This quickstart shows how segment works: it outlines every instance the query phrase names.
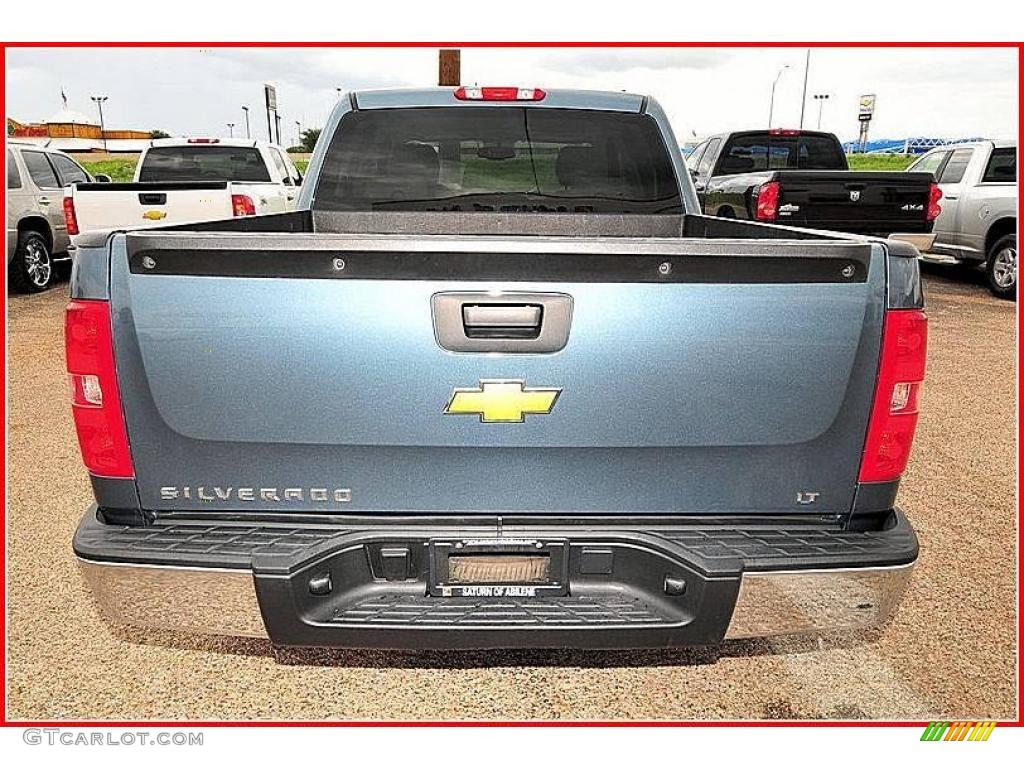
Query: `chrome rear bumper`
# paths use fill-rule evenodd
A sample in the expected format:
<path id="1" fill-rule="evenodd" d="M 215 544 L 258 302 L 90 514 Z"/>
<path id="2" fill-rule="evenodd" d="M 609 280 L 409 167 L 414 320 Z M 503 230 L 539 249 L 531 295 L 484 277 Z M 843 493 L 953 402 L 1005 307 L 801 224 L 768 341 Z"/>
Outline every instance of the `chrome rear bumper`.
<path id="1" fill-rule="evenodd" d="M 826 630 L 866 628 L 884 624 L 896 610 L 909 583 L 914 563 L 885 567 L 796 571 L 750 572 L 743 574 L 739 594 L 726 635 L 727 639 L 757 637 L 784 634 L 821 632 Z"/>
<path id="2" fill-rule="evenodd" d="M 266 630 L 256 596 L 252 572 L 245 570 L 130 564 L 92 561 L 78 558 L 80 570 L 93 595 L 100 615 L 108 621 L 119 624 L 197 633 L 255 637 L 267 637 Z"/>
<path id="3" fill-rule="evenodd" d="M 245 570 L 109 563 L 79 559 L 80 568 L 102 616 L 112 623 L 178 631 L 264 638 L 268 635 L 256 594 L 253 572 Z M 744 573 L 725 639 L 732 639 L 833 630 L 867 628 L 884 624 L 895 611 L 907 587 L 915 563 L 882 567 L 755 572 Z"/>

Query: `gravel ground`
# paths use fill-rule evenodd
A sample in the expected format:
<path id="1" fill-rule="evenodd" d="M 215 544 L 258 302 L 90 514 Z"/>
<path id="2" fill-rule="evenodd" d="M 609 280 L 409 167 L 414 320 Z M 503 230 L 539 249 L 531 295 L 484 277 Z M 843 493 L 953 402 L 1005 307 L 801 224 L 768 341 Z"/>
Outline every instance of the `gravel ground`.
<path id="1" fill-rule="evenodd" d="M 11 297 L 9 307 L 8 714 L 11 719 L 764 719 L 789 718 L 914 719 L 1012 719 L 1016 718 L 1015 613 L 1015 304 L 993 300 L 978 280 L 955 271 L 928 268 L 926 287 L 931 324 L 930 363 L 915 454 L 899 495 L 921 538 L 922 554 L 907 597 L 890 627 L 881 632 L 821 639 L 727 644 L 721 651 L 655 653 L 517 652 L 403 654 L 335 652 L 276 652 L 265 643 L 140 633 L 106 626 L 98 618 L 78 576 L 70 548 L 72 533 L 91 495 L 78 455 L 66 399 L 61 322 L 66 293 L 62 286 L 43 296 Z"/>

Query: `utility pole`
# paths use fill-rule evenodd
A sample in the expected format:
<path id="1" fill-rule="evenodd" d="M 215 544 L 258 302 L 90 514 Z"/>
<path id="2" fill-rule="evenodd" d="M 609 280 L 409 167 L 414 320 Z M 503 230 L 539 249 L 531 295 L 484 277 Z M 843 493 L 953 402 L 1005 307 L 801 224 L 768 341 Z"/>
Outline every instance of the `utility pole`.
<path id="1" fill-rule="evenodd" d="M 90 96 L 91 100 L 95 102 L 98 107 L 102 141 L 104 152 L 107 152 L 107 140 L 105 134 L 105 127 L 103 113 L 103 103 L 108 100 L 108 96 Z"/>
<path id="2" fill-rule="evenodd" d="M 246 137 L 247 139 L 251 138 L 250 124 L 249 117 L 249 107 L 244 105 L 243 104 L 242 109 L 244 113 L 245 121 Z"/>
<path id="3" fill-rule="evenodd" d="M 233 139 L 233 131 L 235 124 L 236 123 L 229 122 L 226 124 L 229 129 L 229 137 Z"/>
<path id="4" fill-rule="evenodd" d="M 817 128 L 819 130 L 821 129 L 822 115 L 823 107 L 826 101 L 830 98 L 830 94 L 814 94 L 813 99 L 817 102 L 819 107 L 818 111 Z"/>
<path id="5" fill-rule="evenodd" d="M 459 49 L 440 49 L 439 53 L 438 86 L 459 86 L 461 83 L 461 53 Z"/>
<path id="6" fill-rule="evenodd" d="M 296 146 L 300 145 L 302 141 L 301 121 L 296 119 L 295 123 L 297 131 L 296 138 Z"/>
<path id="7" fill-rule="evenodd" d="M 774 101 L 776 86 L 784 71 L 790 67 L 787 64 L 780 68 L 773 82 L 771 89 L 770 104 L 769 109 L 768 130 L 772 128 Z"/>
<path id="8" fill-rule="evenodd" d="M 801 106 L 799 128 L 802 129 L 804 124 L 804 119 L 806 102 L 809 68 L 811 52 L 810 48 L 808 48 L 806 54 Z"/>

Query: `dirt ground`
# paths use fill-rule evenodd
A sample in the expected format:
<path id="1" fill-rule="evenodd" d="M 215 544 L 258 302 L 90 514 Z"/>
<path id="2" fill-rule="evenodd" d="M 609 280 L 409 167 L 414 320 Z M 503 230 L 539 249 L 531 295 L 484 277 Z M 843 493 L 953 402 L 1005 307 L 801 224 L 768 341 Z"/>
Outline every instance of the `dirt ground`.
<path id="1" fill-rule="evenodd" d="M 947 269 L 928 268 L 926 284 L 930 330 L 930 361 L 915 452 L 899 496 L 921 539 L 921 556 L 908 594 L 893 622 L 882 632 L 820 640 L 729 643 L 720 650 L 659 653 L 527 652 L 426 653 L 276 652 L 265 643 L 139 633 L 102 624 L 79 578 L 70 546 L 72 533 L 92 495 L 78 455 L 66 394 L 61 330 L 66 284 L 42 296 L 13 296 L 9 302 L 8 713 L 11 719 L 710 719 L 845 718 L 858 719 L 1012 719 L 1016 718 L 1015 329 L 1015 305 L 992 298 L 978 279 Z"/>

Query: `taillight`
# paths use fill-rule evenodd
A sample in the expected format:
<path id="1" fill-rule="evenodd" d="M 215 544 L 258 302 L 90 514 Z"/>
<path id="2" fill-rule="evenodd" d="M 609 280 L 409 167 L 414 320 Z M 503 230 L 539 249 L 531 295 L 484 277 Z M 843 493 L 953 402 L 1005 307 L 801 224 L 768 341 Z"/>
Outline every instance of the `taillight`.
<path id="1" fill-rule="evenodd" d="M 233 194 L 231 197 L 233 217 L 238 217 L 256 215 L 256 209 L 253 201 L 249 196 L 240 194 Z"/>
<path id="2" fill-rule="evenodd" d="M 935 220 L 941 212 L 941 206 L 938 204 L 942 197 L 942 189 L 934 182 L 930 184 L 928 205 L 926 218 L 929 222 Z"/>
<path id="3" fill-rule="evenodd" d="M 756 205 L 755 218 L 760 221 L 773 221 L 777 218 L 780 192 L 780 186 L 778 182 L 768 182 L 759 187 L 756 200 Z"/>
<path id="4" fill-rule="evenodd" d="M 454 93 L 455 97 L 460 100 L 501 101 L 539 101 L 544 99 L 547 93 L 543 90 L 538 88 L 496 87 L 467 87 L 463 86 L 456 89 Z"/>
<path id="5" fill-rule="evenodd" d="M 80 231 L 79 228 L 73 199 L 70 195 L 63 198 L 63 206 L 64 216 L 68 235 L 78 235 Z"/>
<path id="6" fill-rule="evenodd" d="M 73 417 L 84 463 L 92 474 L 109 477 L 132 478 L 134 474 L 120 399 L 115 367 L 110 315 L 108 302 L 96 300 L 73 300 L 67 307 L 65 319 L 66 363 L 70 381 Z"/>
<path id="7" fill-rule="evenodd" d="M 774 136 L 800 136 L 800 131 L 796 129 L 772 129 L 768 131 L 769 135 Z"/>
<path id="8" fill-rule="evenodd" d="M 921 310 L 914 309 L 888 310 L 884 319 L 880 365 L 868 431 L 859 474 L 859 482 L 881 482 L 894 480 L 900 477 L 907 465 L 918 420 L 918 402 L 919 390 L 925 376 L 927 337 L 927 318 Z"/>

